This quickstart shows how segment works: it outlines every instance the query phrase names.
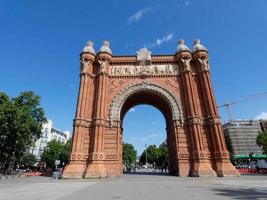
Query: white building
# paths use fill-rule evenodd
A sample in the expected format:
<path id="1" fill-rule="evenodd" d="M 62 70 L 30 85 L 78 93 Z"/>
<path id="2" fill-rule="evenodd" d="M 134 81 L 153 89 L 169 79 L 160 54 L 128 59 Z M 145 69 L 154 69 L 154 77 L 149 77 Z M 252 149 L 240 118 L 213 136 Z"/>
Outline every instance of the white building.
<path id="1" fill-rule="evenodd" d="M 34 146 L 31 150 L 32 154 L 34 154 L 39 161 L 44 150 L 47 145 L 47 143 L 53 140 L 55 140 L 57 141 L 65 144 L 70 138 L 70 132 L 68 131 L 63 131 L 65 132 L 60 131 L 55 128 L 53 128 L 53 123 L 51 120 L 47 120 L 49 121 L 43 125 L 42 129 L 42 133 L 41 138 L 36 141 Z"/>

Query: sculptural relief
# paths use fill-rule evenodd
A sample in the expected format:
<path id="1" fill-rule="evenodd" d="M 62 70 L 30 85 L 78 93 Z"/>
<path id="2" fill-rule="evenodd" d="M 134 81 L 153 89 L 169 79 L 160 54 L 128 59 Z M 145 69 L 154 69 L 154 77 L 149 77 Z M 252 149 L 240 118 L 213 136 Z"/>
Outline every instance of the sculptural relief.
<path id="1" fill-rule="evenodd" d="M 140 50 L 136 52 L 137 54 L 137 60 L 140 65 L 144 65 L 151 62 L 151 51 L 150 51 L 146 48 L 141 48 Z"/>
<path id="2" fill-rule="evenodd" d="M 159 65 L 123 65 L 111 66 L 109 74 L 113 76 L 130 75 L 152 75 L 177 74 L 179 73 L 178 66 L 179 65 L 173 64 L 168 64 L 162 65 L 163 64 Z"/>
<path id="3" fill-rule="evenodd" d="M 89 65 L 90 65 L 90 61 L 87 61 L 83 59 L 80 60 L 81 67 L 81 71 L 84 72 L 85 72 Z"/>
<path id="4" fill-rule="evenodd" d="M 108 62 L 109 61 L 104 61 L 98 60 L 98 62 L 100 65 L 100 72 L 104 72 L 105 71 L 105 67 Z"/>
<path id="5" fill-rule="evenodd" d="M 191 61 L 191 57 L 183 57 L 185 58 L 181 58 L 181 60 L 184 66 L 184 71 L 191 71 L 191 67 L 190 63 Z"/>
<path id="6" fill-rule="evenodd" d="M 209 71 L 210 67 L 209 68 L 208 58 L 206 57 L 202 57 L 204 58 L 198 58 L 198 60 L 201 65 L 203 71 Z"/>

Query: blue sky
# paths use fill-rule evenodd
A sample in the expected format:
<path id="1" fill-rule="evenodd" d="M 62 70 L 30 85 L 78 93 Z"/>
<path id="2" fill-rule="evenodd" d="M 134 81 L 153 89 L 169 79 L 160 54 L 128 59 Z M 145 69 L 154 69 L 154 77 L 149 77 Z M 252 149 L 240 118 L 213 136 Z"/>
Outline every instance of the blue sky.
<path id="1" fill-rule="evenodd" d="M 71 130 L 75 110 L 79 77 L 79 54 L 87 40 L 92 40 L 95 44 L 95 50 L 99 49 L 103 40 L 108 39 L 114 55 L 133 54 L 142 47 L 146 46 L 155 54 L 171 54 L 175 52 L 178 39 L 183 38 L 188 46 L 192 47 L 193 40 L 199 37 L 209 51 L 212 81 L 218 105 L 227 101 L 239 101 L 238 97 L 267 91 L 267 11 L 267 1 L 263 0 L 250 1 L 242 0 L 226 0 L 222 1 L 202 0 L 178 0 L 124 1 L 120 0 L 92 1 L 81 0 L 73 1 L 48 0 L 44 1 L 28 0 L 13 1 L 7 0 L 0 0 L 0 90 L 13 97 L 25 90 L 33 90 L 42 97 L 42 104 L 48 117 L 53 120 L 55 127 L 63 130 L 67 129 Z M 149 107 L 136 107 L 136 112 L 129 112 L 126 117 L 124 134 L 126 142 L 134 137 L 131 123 L 139 118 L 150 119 L 150 123 L 140 124 L 140 129 L 136 136 L 151 139 L 148 135 L 157 134 L 150 130 L 156 126 L 153 121 L 165 131 L 164 121 L 160 113 Z M 233 105 L 231 110 L 234 118 L 242 118 L 253 119 L 258 115 L 267 116 L 267 96 Z M 220 109 L 222 120 L 227 120 L 225 109 Z M 162 137 L 154 137 L 153 142 L 158 144 L 162 142 Z M 153 118 L 158 113 L 157 121 Z M 129 118 L 131 122 L 127 122 Z"/>

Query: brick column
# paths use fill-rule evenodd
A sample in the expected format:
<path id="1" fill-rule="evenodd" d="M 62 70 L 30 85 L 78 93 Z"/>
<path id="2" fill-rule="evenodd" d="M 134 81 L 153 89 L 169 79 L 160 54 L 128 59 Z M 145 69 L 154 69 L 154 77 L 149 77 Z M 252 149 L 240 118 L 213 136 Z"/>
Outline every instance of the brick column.
<path id="1" fill-rule="evenodd" d="M 112 58 L 111 51 L 109 48 L 109 43 L 105 40 L 97 56 L 97 62 L 98 70 L 97 68 L 96 96 L 95 103 L 96 101 L 94 117 L 93 120 L 94 128 L 94 132 L 93 145 L 92 152 L 90 152 L 90 163 L 87 168 L 86 177 L 106 177 L 106 170 L 103 164 L 104 164 L 105 155 L 104 152 L 104 140 L 105 126 L 107 122 L 106 117 L 106 98 L 107 90 L 106 92 L 108 77 L 108 72 L 111 59 Z"/>
<path id="2" fill-rule="evenodd" d="M 195 95 L 196 89 L 193 83 L 192 71 L 191 66 L 191 61 L 192 57 L 190 52 L 188 48 L 181 48 L 176 55 L 177 61 L 180 67 L 180 71 L 185 100 L 186 112 L 186 119 L 187 128 L 191 138 L 192 145 L 192 149 L 193 161 L 190 172 L 190 176 L 216 176 L 216 173 L 215 173 L 207 159 L 207 154 L 202 138 L 203 138 L 202 133 L 202 120 L 200 114 L 199 108 L 196 103 L 196 99 Z M 182 41 L 180 41 L 179 46 L 185 46 Z"/>
<path id="3" fill-rule="evenodd" d="M 197 68 L 197 72 L 199 76 L 200 84 L 202 92 L 202 97 L 204 101 L 204 106 L 206 114 L 206 122 L 208 126 L 211 135 L 214 152 L 213 151 L 213 156 L 215 159 L 215 168 L 218 176 L 238 176 L 239 174 L 233 166 L 229 160 L 229 156 L 224 137 L 220 121 L 220 119 L 215 100 L 214 95 L 211 84 L 210 77 L 209 65 L 208 60 L 208 53 L 206 49 L 201 45 L 199 40 L 196 40 L 194 48 L 193 59 L 195 63 Z"/>
<path id="4" fill-rule="evenodd" d="M 74 178 L 74 177 L 78 178 L 82 178 L 85 170 L 88 156 L 88 152 L 84 152 L 84 138 L 86 134 L 90 133 L 85 131 L 88 130 L 91 123 L 90 115 L 88 107 L 90 106 L 89 97 L 88 99 L 92 80 L 94 76 L 92 73 L 93 69 L 93 63 L 95 59 L 95 53 L 93 47 L 93 43 L 89 41 L 80 56 L 80 64 L 81 62 L 80 71 L 80 80 L 78 98 L 77 103 L 77 107 L 74 121 L 73 126 L 73 136 L 71 152 L 70 157 L 70 162 L 65 168 L 63 173 L 63 177 L 67 178 L 69 177 Z"/>

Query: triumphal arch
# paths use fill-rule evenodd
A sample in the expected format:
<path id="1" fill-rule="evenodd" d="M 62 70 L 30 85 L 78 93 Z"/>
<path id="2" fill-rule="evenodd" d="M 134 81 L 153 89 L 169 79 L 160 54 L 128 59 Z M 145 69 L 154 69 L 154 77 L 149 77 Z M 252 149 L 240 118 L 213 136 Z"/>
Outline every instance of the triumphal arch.
<path id="1" fill-rule="evenodd" d="M 170 173 L 180 176 L 238 176 L 238 173 L 229 160 L 229 156 L 225 142 L 211 84 L 207 49 L 201 44 L 199 40 L 195 40 L 192 51 L 180 39 L 175 53 L 170 55 L 152 55 L 148 49 L 143 48 L 136 52 L 136 55 L 126 56 L 113 56 L 108 41 L 104 41 L 98 53 L 95 53 L 92 42 L 88 42 L 80 55 L 80 82 L 76 113 L 73 125 L 73 137 L 70 162 L 63 171 L 63 178 L 82 178 L 116 176 L 120 176 L 122 172 L 122 135 L 123 119 L 127 111 L 135 105 L 148 104 L 158 108 L 164 116 L 166 121 L 167 144 L 169 155 L 169 167 Z"/>

